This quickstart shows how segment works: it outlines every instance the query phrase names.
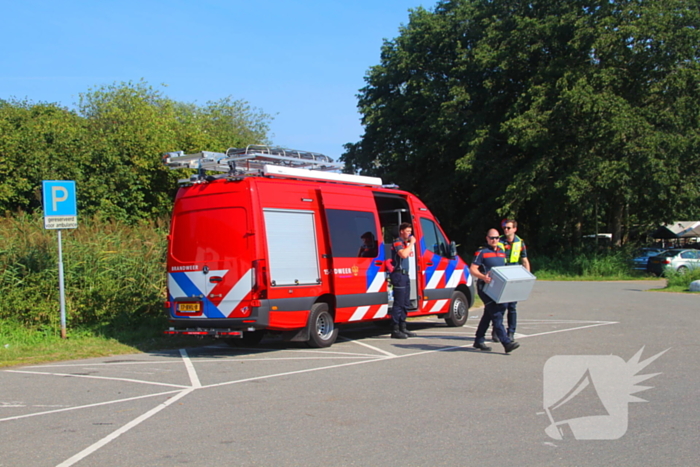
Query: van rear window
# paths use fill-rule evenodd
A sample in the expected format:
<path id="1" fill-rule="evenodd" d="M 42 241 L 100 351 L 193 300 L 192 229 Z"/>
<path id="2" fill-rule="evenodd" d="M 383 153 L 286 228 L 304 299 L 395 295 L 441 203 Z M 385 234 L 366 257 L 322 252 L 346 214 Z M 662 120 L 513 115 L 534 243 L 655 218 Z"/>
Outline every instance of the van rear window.
<path id="1" fill-rule="evenodd" d="M 245 209 L 240 207 L 221 208 L 189 211 L 178 213 L 173 220 L 173 230 L 171 252 L 174 258 L 179 262 L 196 263 L 231 259 L 240 255 L 242 250 L 247 249 L 247 218 Z"/>

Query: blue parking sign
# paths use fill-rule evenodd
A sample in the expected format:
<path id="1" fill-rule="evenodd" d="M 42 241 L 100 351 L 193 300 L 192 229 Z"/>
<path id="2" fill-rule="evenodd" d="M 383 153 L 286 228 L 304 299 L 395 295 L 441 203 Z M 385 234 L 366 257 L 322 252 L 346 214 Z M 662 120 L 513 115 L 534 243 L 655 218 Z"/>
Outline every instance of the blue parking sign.
<path id="1" fill-rule="evenodd" d="M 63 181 L 45 180 L 42 183 L 43 189 L 44 224 L 46 229 L 60 229 L 77 228 L 77 202 L 75 181 Z"/>

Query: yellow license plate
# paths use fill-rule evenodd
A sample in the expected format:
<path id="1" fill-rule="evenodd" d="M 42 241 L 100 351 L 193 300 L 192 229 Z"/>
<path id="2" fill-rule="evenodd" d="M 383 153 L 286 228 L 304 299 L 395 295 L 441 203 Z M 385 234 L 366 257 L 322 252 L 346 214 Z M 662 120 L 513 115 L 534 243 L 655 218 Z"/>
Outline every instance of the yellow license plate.
<path id="1" fill-rule="evenodd" d="M 201 307 L 201 303 L 197 302 L 198 303 L 178 303 L 178 308 L 177 306 L 178 311 L 183 312 L 196 312 L 200 311 Z"/>

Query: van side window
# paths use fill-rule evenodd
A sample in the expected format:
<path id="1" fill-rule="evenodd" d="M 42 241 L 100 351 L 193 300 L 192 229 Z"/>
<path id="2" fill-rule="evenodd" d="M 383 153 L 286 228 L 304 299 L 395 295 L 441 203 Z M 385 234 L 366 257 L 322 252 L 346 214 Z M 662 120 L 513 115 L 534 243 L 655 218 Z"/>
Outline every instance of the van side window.
<path id="1" fill-rule="evenodd" d="M 326 209 L 331 243 L 331 253 L 333 257 L 369 257 L 373 258 L 377 256 L 377 231 L 374 213 L 368 212 L 332 209 Z"/>
<path id="2" fill-rule="evenodd" d="M 424 239 L 427 250 L 443 257 L 449 257 L 449 247 L 445 238 L 434 222 L 425 218 L 421 218 L 420 221 Z"/>

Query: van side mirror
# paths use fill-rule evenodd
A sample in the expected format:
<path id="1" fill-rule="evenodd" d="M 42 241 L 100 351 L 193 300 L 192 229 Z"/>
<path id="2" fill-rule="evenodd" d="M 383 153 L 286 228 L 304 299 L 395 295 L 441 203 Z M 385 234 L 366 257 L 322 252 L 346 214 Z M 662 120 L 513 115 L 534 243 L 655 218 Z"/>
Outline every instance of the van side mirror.
<path id="1" fill-rule="evenodd" d="M 449 249 L 450 258 L 454 258 L 457 257 L 457 246 L 455 242 L 453 241 L 451 241 Z"/>

